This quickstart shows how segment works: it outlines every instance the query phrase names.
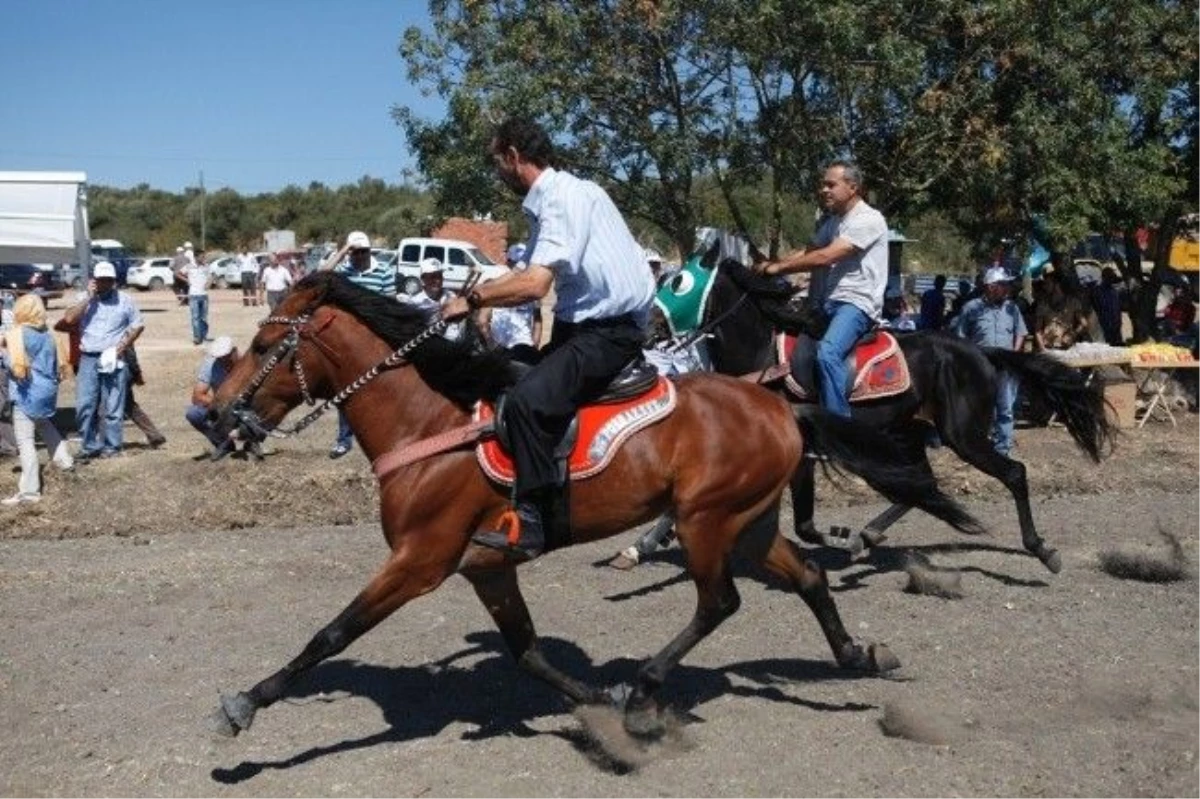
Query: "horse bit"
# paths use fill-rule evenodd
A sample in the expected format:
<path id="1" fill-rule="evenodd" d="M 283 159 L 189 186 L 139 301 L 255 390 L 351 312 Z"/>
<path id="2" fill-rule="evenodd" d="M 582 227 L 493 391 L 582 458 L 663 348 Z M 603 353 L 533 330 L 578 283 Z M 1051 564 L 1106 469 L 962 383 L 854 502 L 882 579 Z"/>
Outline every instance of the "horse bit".
<path id="1" fill-rule="evenodd" d="M 340 406 L 355 393 L 385 370 L 403 364 L 410 353 L 427 340 L 444 332 L 447 322 L 440 320 L 430 325 L 303 417 L 288 430 L 267 429 L 247 404 L 276 366 L 285 358 L 290 358 L 289 368 L 295 373 L 304 402 L 310 406 L 316 405 L 301 363 L 296 356 L 302 338 L 307 337 L 327 353 L 332 351 L 316 337 L 317 332 L 332 323 L 333 317 L 316 331 L 305 330 L 313 318 L 310 311 L 295 317 L 269 316 L 258 323 L 260 327 L 275 324 L 288 325 L 289 333 L 273 347 L 268 357 L 247 385 L 232 402 L 229 411 L 238 423 L 260 436 L 286 437 L 297 434 L 315 422 L 331 405 Z"/>

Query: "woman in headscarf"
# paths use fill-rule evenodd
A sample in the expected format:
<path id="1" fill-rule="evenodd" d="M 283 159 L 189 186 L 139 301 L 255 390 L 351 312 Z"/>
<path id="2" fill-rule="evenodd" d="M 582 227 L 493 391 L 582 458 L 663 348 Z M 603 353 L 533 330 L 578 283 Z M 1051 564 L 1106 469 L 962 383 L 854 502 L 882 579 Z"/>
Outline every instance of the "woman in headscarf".
<path id="1" fill-rule="evenodd" d="M 14 306 L 13 326 L 4 337 L 0 357 L 9 376 L 9 397 L 13 405 L 13 424 L 18 446 L 21 470 L 18 492 L 0 503 L 9 506 L 40 500 L 41 490 L 38 458 L 35 443 L 35 432 L 40 435 L 55 464 L 65 470 L 73 469 L 74 463 L 66 443 L 52 421 L 56 410 L 59 383 L 69 366 L 66 337 L 56 335 L 46 327 L 46 310 L 41 298 L 33 294 L 26 294 L 18 299 Z"/>

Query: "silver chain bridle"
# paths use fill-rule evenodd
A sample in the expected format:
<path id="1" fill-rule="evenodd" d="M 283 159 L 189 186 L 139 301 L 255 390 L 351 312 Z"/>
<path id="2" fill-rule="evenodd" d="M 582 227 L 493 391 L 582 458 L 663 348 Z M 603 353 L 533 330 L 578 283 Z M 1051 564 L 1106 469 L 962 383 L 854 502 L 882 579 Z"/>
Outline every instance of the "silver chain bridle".
<path id="1" fill-rule="evenodd" d="M 230 412 L 239 424 L 250 428 L 262 436 L 286 437 L 297 434 L 312 424 L 331 406 L 339 406 L 383 371 L 405 363 L 407 355 L 429 339 L 442 334 L 448 325 L 445 321 L 440 320 L 430 325 L 303 417 L 288 429 L 266 428 L 248 406 L 250 400 L 276 366 L 285 358 L 291 356 L 291 367 L 295 373 L 305 403 L 310 406 L 316 405 L 300 360 L 295 357 L 302 339 L 302 330 L 311 320 L 311 313 L 306 313 L 296 317 L 270 316 L 259 322 L 259 327 L 275 324 L 288 325 L 289 332 L 272 350 L 255 375 L 230 405 Z"/>

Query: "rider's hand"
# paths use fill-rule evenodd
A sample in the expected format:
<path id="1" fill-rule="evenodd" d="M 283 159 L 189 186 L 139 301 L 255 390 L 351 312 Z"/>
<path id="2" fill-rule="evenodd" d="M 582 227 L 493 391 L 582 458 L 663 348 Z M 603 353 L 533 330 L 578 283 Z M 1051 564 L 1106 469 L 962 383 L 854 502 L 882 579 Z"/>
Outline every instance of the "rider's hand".
<path id="1" fill-rule="evenodd" d="M 465 317 L 470 314 L 471 309 L 465 297 L 458 296 L 451 299 L 442 307 L 441 316 L 444 321 L 453 322 Z"/>
<path id="2" fill-rule="evenodd" d="M 772 264 L 774 262 L 767 260 L 762 260 L 754 263 L 751 268 L 756 274 L 765 275 L 769 274 L 768 269 Z"/>

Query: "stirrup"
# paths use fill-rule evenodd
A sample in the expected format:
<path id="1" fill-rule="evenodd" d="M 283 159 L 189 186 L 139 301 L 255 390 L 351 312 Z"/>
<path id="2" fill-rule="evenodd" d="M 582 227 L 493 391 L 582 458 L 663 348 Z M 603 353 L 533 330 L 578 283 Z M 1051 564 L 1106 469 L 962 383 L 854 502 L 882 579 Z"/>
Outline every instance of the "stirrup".
<path id="1" fill-rule="evenodd" d="M 544 552 L 544 536 L 538 541 L 522 540 L 523 523 L 516 510 L 510 509 L 502 513 L 498 521 L 496 530 L 477 532 L 472 537 L 472 542 L 485 547 L 501 551 L 508 557 L 518 562 L 523 562 L 534 559 Z"/>

